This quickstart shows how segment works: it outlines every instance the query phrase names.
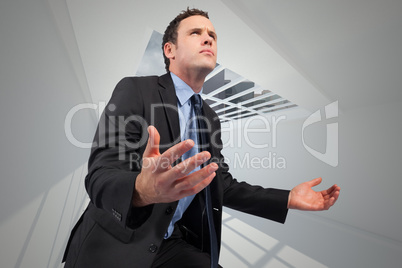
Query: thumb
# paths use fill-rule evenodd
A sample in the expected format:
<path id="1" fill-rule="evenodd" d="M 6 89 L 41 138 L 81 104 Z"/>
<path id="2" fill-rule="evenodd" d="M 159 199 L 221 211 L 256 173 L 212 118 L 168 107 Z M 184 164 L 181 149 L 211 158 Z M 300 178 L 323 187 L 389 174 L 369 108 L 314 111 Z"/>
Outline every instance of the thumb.
<path id="1" fill-rule="evenodd" d="M 320 177 L 318 178 L 316 178 L 308 182 L 310 185 L 310 187 L 313 187 L 318 185 L 322 182 L 322 178 Z"/>
<path id="2" fill-rule="evenodd" d="M 151 125 L 150 125 L 147 130 L 149 135 L 148 141 L 144 152 L 143 157 L 154 157 L 160 155 L 159 149 L 160 137 L 159 133 L 155 127 Z"/>

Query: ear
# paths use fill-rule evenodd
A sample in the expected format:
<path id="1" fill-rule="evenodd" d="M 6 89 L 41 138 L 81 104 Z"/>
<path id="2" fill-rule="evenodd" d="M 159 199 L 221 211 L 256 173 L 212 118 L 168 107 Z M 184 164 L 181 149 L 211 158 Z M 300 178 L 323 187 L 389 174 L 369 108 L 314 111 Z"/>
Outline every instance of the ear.
<path id="1" fill-rule="evenodd" d="M 175 45 L 170 42 L 166 42 L 168 43 L 165 43 L 164 48 L 164 53 L 167 58 L 171 60 L 175 58 L 175 49 L 176 49 Z"/>

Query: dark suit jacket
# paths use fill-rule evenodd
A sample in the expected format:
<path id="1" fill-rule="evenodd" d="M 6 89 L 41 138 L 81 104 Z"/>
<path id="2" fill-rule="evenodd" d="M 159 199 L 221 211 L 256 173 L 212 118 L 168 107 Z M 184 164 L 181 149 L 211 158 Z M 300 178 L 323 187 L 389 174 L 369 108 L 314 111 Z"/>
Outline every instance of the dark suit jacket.
<path id="1" fill-rule="evenodd" d="M 135 181 L 141 169 L 141 157 L 145 149 L 148 136 L 146 129 L 148 125 L 153 124 L 161 134 L 160 149 L 161 153 L 180 141 L 180 130 L 175 89 L 169 73 L 159 77 L 130 77 L 122 79 L 116 87 L 109 103 L 100 119 L 88 165 L 88 174 L 85 180 L 85 185 L 91 201 L 86 210 L 72 231 L 63 260 L 66 260 L 66 267 L 150 267 L 161 243 L 176 208 L 178 202 L 155 204 L 142 208 L 133 208 L 131 204 Z M 213 159 L 220 167 L 211 185 L 212 203 L 217 237 L 220 245 L 222 205 L 228 207 L 283 223 L 287 214 L 287 201 L 289 191 L 274 189 L 266 189 L 235 180 L 230 174 L 221 154 L 220 122 L 215 112 L 204 101 L 203 106 L 204 115 L 211 121 L 210 145 L 209 149 Z M 209 251 L 209 240 L 207 220 L 204 211 L 203 191 L 197 195 L 177 225 L 184 232 L 184 239 L 204 251 Z"/>

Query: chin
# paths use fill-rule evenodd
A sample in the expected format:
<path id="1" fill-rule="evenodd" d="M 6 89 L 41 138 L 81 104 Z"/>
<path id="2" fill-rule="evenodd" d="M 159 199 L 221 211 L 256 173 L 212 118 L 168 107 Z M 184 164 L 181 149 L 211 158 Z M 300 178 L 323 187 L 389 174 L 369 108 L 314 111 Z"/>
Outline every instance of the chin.
<path id="1" fill-rule="evenodd" d="M 200 68 L 200 72 L 204 73 L 205 75 L 205 76 L 212 72 L 214 70 L 215 66 L 212 68 L 209 66 L 210 67 L 205 67 L 201 69 Z"/>
<path id="2" fill-rule="evenodd" d="M 203 69 L 209 73 L 213 71 L 216 66 L 216 63 L 208 63 L 210 64 L 205 64 L 203 67 Z"/>

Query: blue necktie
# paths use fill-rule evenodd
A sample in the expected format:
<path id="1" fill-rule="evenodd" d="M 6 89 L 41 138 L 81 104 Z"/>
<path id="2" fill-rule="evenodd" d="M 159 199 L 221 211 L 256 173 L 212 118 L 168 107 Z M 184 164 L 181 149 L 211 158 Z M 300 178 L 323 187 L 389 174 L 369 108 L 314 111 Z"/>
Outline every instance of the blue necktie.
<path id="1" fill-rule="evenodd" d="M 206 208 L 209 228 L 210 237 L 211 257 L 211 268 L 218 268 L 218 250 L 217 239 L 214 225 L 211 198 L 210 186 L 208 185 L 205 189 Z M 200 94 L 195 94 L 191 97 L 191 101 L 194 108 L 197 124 L 198 131 L 199 135 L 198 134 L 199 139 L 198 140 L 200 151 L 207 149 L 208 144 L 206 130 L 207 130 L 206 123 L 203 116 L 202 107 L 202 100 Z"/>

